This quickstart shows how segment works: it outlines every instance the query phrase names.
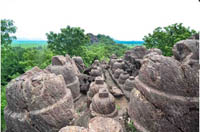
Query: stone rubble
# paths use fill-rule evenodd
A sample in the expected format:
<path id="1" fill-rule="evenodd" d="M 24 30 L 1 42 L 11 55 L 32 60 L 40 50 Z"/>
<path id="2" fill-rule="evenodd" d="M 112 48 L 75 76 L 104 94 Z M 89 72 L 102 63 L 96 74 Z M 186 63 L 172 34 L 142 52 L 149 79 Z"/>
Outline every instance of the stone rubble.
<path id="1" fill-rule="evenodd" d="M 113 54 L 110 58 L 109 62 L 96 60 L 89 68 L 86 68 L 81 57 L 77 56 L 71 58 L 69 55 L 63 56 L 59 55 L 52 58 L 52 64 L 43 70 L 35 67 L 10 82 L 6 89 L 6 96 L 8 104 L 4 111 L 7 129 L 6 132 L 85 132 L 127 132 L 131 131 L 130 124 L 132 121 L 138 132 L 199 132 L 199 126 L 199 58 L 199 37 L 196 35 L 188 39 L 177 42 L 172 49 L 173 53 L 172 57 L 163 56 L 161 50 L 155 48 L 151 49 L 147 49 L 143 46 L 137 46 L 130 50 L 125 52 L 124 57 L 119 59 Z"/>

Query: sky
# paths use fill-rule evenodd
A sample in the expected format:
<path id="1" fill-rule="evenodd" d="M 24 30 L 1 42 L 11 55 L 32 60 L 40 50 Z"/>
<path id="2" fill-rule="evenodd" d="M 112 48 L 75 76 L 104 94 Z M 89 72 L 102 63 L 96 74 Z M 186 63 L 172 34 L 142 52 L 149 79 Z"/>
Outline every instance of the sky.
<path id="1" fill-rule="evenodd" d="M 200 2 L 197 0 L 0 0 L 0 19 L 10 19 L 14 20 L 17 27 L 17 31 L 15 35 L 19 38 L 32 39 L 38 39 L 45 40 L 47 39 L 45 34 L 51 31 L 58 33 L 60 30 L 60 28 L 64 28 L 68 25 L 75 27 L 80 27 L 85 30 L 85 33 L 102 34 L 108 35 L 115 39 L 120 40 L 142 40 L 142 38 L 150 33 L 157 27 L 161 27 L 176 23 L 183 23 L 184 26 L 188 26 L 198 31 L 200 30 L 200 20 L 199 16 L 200 12 Z"/>

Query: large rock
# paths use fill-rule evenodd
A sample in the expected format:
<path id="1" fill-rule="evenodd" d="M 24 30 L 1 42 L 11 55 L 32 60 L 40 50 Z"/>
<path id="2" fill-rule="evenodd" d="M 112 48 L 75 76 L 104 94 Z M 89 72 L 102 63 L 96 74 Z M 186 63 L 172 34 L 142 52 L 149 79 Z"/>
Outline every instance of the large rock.
<path id="1" fill-rule="evenodd" d="M 147 49 L 143 46 L 138 46 L 134 47 L 134 48 L 130 50 L 129 56 L 131 56 L 136 59 L 143 59 L 144 55 L 147 53 Z"/>
<path id="2" fill-rule="evenodd" d="M 183 132 L 176 127 L 167 119 L 165 114 L 160 110 L 156 108 L 156 106 L 150 102 L 142 95 L 140 91 L 139 91 L 134 88 L 131 93 L 130 98 L 129 107 L 128 112 L 130 117 L 133 122 L 135 127 L 141 132 Z"/>
<path id="3" fill-rule="evenodd" d="M 112 94 L 109 93 L 108 89 L 104 88 L 101 88 L 97 94 L 95 94 L 95 95 L 92 99 L 92 104 L 90 105 L 91 115 L 94 116 L 100 116 L 109 117 L 113 117 L 117 115 L 117 110 L 115 106 L 115 99 L 112 95 Z"/>
<path id="4" fill-rule="evenodd" d="M 59 132 L 87 132 L 89 131 L 85 128 L 77 126 L 67 126 L 59 130 Z"/>
<path id="5" fill-rule="evenodd" d="M 86 68 L 85 64 L 83 62 L 82 58 L 79 56 L 75 56 L 71 59 L 73 59 L 80 72 L 83 72 Z"/>
<path id="6" fill-rule="evenodd" d="M 94 78 L 86 74 L 79 74 L 78 76 L 80 84 L 80 91 L 85 94 L 86 93 L 88 92 L 91 82 L 95 81 L 94 80 Z"/>
<path id="7" fill-rule="evenodd" d="M 176 59 L 180 61 L 183 61 L 188 55 L 192 54 L 192 59 L 194 59 L 198 60 L 199 58 L 199 41 L 197 40 L 191 40 L 187 39 L 189 40 L 184 40 L 177 42 L 174 46 L 172 52 L 173 50 L 173 54 L 175 58 Z"/>
<path id="8" fill-rule="evenodd" d="M 118 122 L 111 118 L 97 117 L 93 118 L 92 118 L 89 123 L 88 128 L 89 126 L 89 132 L 123 132 L 123 129 L 119 122 Z"/>
<path id="9" fill-rule="evenodd" d="M 188 65 L 184 65 L 172 58 L 163 56 L 161 55 L 155 54 L 151 56 L 147 56 L 144 60 L 138 76 L 134 79 L 134 88 L 140 91 L 145 98 L 146 98 L 147 102 L 153 106 L 158 110 L 165 115 L 160 119 L 165 119 L 169 122 L 175 127 L 181 131 L 198 131 L 198 125 L 199 119 L 198 121 L 199 108 L 198 103 L 199 103 L 198 99 L 199 95 L 199 84 L 198 73 Z M 152 112 L 146 113 L 149 106 L 145 106 L 145 102 L 141 101 L 142 102 L 136 102 L 134 95 L 136 94 L 132 94 L 131 99 L 130 97 L 129 113 L 132 119 L 135 120 L 145 128 L 151 131 L 159 131 L 157 132 L 165 131 L 164 122 L 158 121 L 159 122 L 158 126 L 153 127 L 149 127 L 150 123 L 153 125 L 151 118 L 146 118 L 148 114 L 154 113 Z M 140 113 L 140 117 L 136 115 L 139 114 L 135 111 L 141 111 L 144 113 Z M 159 117 L 155 116 L 155 120 L 158 120 Z M 143 119 L 147 120 L 144 123 Z"/>
<path id="10" fill-rule="evenodd" d="M 66 84 L 69 89 L 71 90 L 74 100 L 77 100 L 80 96 L 80 85 L 78 76 L 80 73 L 77 67 L 76 66 L 75 62 L 67 55 L 65 56 L 67 57 L 61 56 L 54 56 L 52 59 L 52 65 L 50 65 L 45 69 L 52 73 L 55 73 L 57 75 L 62 75 L 64 78 Z M 60 62 L 65 61 L 65 63 L 62 63 Z M 59 62 L 61 63 L 58 63 Z M 61 65 L 62 64 L 64 65 Z"/>
<path id="11" fill-rule="evenodd" d="M 182 63 L 188 65 L 195 70 L 198 71 L 200 67 L 199 64 L 199 41 L 197 40 L 187 39 L 189 40 L 184 40 L 177 42 L 174 46 L 172 51 L 173 51 L 174 58 L 181 62 Z"/>
<path id="12" fill-rule="evenodd" d="M 57 66 L 53 65 L 55 66 L 50 65 L 50 66 L 47 67 L 49 68 L 46 68 L 49 72 L 54 73 L 57 75 L 62 75 L 64 78 L 65 82 L 67 86 L 71 91 L 74 99 L 78 98 L 80 95 L 80 85 L 79 80 L 77 76 L 75 74 L 71 69 L 66 66 L 68 65 L 59 66 L 55 65 Z"/>
<path id="13" fill-rule="evenodd" d="M 6 96 L 8 104 L 4 111 L 5 119 L 7 127 L 7 132 L 36 132 L 41 131 L 56 132 L 63 127 L 67 125 L 70 125 L 74 117 L 74 109 L 73 98 L 70 90 L 66 86 L 63 76 L 50 73 L 47 71 L 43 71 L 36 67 L 31 70 L 25 73 L 19 77 L 11 81 L 8 85 L 6 89 Z"/>

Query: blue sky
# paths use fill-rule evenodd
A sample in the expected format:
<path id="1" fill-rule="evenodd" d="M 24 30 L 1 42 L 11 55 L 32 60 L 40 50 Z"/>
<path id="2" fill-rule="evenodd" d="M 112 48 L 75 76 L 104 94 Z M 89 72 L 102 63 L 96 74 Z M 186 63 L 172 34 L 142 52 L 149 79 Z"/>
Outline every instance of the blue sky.
<path id="1" fill-rule="evenodd" d="M 109 35 L 115 39 L 120 40 L 142 40 L 143 36 L 148 34 L 152 32 L 156 27 L 161 26 L 166 26 L 178 22 L 182 22 L 185 26 L 189 26 L 196 30 L 200 30 L 200 20 L 198 16 L 200 9 L 200 2 L 197 0 L 5 0 L 1 2 L 0 14 L 0 18 L 13 19 L 18 29 L 16 35 L 18 38 L 35 39 L 46 39 L 45 33 L 52 31 L 59 32 L 60 28 L 64 28 L 68 25 L 76 27 L 80 27 L 85 29 L 86 34 L 90 32 L 94 34 L 98 34 L 99 33 Z"/>

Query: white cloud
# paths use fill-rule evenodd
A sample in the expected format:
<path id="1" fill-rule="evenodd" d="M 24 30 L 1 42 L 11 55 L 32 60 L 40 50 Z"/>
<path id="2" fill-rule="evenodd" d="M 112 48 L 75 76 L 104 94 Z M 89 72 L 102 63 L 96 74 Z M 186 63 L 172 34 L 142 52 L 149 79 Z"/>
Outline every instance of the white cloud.
<path id="1" fill-rule="evenodd" d="M 161 26 L 166 26 L 178 22 L 182 22 L 185 26 L 189 26 L 194 29 L 199 30 L 200 28 L 200 21 L 199 17 L 200 7 L 200 2 L 197 0 L 139 0 L 73 0 L 1 0 L 0 15 L 1 18 L 12 19 L 15 21 L 15 24 L 18 28 L 16 35 L 21 38 L 47 39 L 45 33 L 52 31 L 59 32 L 60 28 L 66 27 L 67 25 L 74 26 L 78 26 L 82 28 L 87 32 L 90 32 L 95 34 L 99 33 L 109 35 L 114 38 L 120 40 L 142 40 L 143 36 L 153 31 L 156 27 Z"/>

